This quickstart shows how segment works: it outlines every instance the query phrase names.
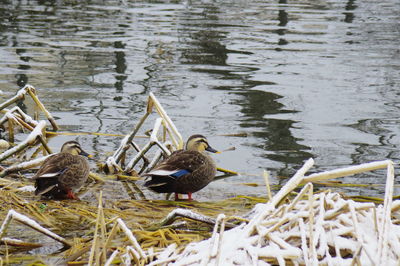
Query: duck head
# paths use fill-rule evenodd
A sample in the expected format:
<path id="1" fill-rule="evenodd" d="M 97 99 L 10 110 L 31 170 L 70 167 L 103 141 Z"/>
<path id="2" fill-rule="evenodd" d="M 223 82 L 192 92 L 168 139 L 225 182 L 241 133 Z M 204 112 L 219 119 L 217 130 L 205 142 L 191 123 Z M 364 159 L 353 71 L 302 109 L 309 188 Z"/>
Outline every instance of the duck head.
<path id="1" fill-rule="evenodd" d="M 69 141 L 64 143 L 61 149 L 61 152 L 69 153 L 73 155 L 81 155 L 86 157 L 90 157 L 90 155 L 83 150 L 78 142 L 74 141 Z"/>
<path id="2" fill-rule="evenodd" d="M 198 135 L 193 135 L 190 137 L 189 138 L 186 144 L 186 150 L 192 150 L 201 152 L 206 151 L 208 151 L 214 153 L 219 153 L 219 152 L 211 147 L 208 143 L 207 138 L 202 135 L 196 134 Z"/>

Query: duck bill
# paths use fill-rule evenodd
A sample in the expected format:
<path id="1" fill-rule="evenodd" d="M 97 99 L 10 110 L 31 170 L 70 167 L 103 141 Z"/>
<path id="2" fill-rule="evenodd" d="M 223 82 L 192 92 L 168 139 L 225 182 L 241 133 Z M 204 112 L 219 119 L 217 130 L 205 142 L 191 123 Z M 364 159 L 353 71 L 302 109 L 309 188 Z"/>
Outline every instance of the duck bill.
<path id="1" fill-rule="evenodd" d="M 93 158 L 93 155 L 89 154 L 82 150 L 81 151 L 79 154 L 79 155 L 84 156 L 89 158 Z"/>
<path id="2" fill-rule="evenodd" d="M 216 153 L 220 153 L 220 152 L 216 150 L 209 146 L 205 149 L 205 150 L 209 152 Z"/>

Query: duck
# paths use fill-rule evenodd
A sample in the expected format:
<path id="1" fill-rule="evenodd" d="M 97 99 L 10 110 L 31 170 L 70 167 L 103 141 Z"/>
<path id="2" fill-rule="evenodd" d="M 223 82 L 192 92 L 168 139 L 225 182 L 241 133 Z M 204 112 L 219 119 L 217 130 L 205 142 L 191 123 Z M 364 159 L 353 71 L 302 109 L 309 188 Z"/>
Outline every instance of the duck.
<path id="1" fill-rule="evenodd" d="M 89 175 L 90 167 L 87 159 L 90 155 L 83 150 L 77 141 L 68 141 L 63 144 L 59 153 L 52 155 L 44 161 L 42 165 L 32 178 L 35 180 L 35 195 L 40 195 L 45 199 L 54 199 L 58 200 L 69 199 L 73 199 L 80 200 L 74 193 L 74 191 L 80 189 L 86 181 Z"/>
<path id="2" fill-rule="evenodd" d="M 219 152 L 210 146 L 207 140 L 203 135 L 196 134 L 189 137 L 187 141 L 184 149 L 177 150 L 148 172 L 142 175 L 147 180 L 144 184 L 144 186 L 157 193 L 175 193 L 175 200 L 179 199 L 179 194 L 188 194 L 188 200 L 192 200 L 192 193 L 199 191 L 205 187 L 214 179 L 216 172 L 216 165 L 214 161 L 206 152 L 219 153 Z"/>

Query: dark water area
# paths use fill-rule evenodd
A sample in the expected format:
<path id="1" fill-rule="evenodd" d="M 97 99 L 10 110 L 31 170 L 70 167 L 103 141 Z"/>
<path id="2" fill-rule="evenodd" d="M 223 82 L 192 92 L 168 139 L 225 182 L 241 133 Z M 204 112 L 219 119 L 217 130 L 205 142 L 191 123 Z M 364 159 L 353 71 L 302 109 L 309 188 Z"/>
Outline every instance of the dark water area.
<path id="1" fill-rule="evenodd" d="M 149 92 L 154 93 L 185 138 L 195 133 L 205 134 L 214 148 L 225 149 L 235 145 L 236 150 L 214 156 L 218 166 L 243 173 L 239 176 L 214 182 L 198 194 L 198 199 L 218 199 L 236 195 L 265 195 L 265 188 L 236 185 L 240 183 L 264 183 L 261 174 L 263 169 L 270 170 L 273 184 L 283 184 L 310 156 L 316 160 L 314 172 L 379 160 L 390 159 L 398 163 L 400 156 L 400 86 L 400 3 L 396 0 L 368 1 L 174 1 L 8 1 L 0 0 L 0 89 L 3 93 L 1 100 L 11 97 L 22 86 L 28 83 L 36 87 L 45 105 L 56 118 L 63 131 L 115 133 L 127 134 L 144 113 Z M 121 137 L 80 136 L 76 137 L 59 137 L 50 143 L 55 150 L 67 139 L 78 139 L 86 150 L 95 154 L 97 160 L 102 161 L 118 147 Z M 385 184 L 384 170 L 342 179 L 346 183 Z M 383 186 L 341 189 L 348 193 L 383 196 Z M 247 132 L 248 137 L 226 137 L 221 134 Z"/>

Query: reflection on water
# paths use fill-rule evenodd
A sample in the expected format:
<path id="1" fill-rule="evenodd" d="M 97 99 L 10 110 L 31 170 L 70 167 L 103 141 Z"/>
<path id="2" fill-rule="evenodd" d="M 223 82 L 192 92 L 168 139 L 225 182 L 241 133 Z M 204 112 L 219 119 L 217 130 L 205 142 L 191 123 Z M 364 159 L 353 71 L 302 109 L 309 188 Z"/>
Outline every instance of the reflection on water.
<path id="1" fill-rule="evenodd" d="M 264 181 L 250 174 L 260 174 L 263 169 L 271 169 L 275 184 L 292 175 L 309 156 L 316 158 L 316 171 L 383 159 L 398 161 L 399 129 L 398 124 L 400 51 L 397 44 L 400 34 L 400 9 L 395 0 L 373 1 L 298 1 L 294 3 L 283 0 L 268 3 L 264 1 L 106 1 L 95 0 L 79 1 L 3 1 L 0 7 L 0 87 L 6 99 L 28 82 L 37 87 L 46 105 L 51 110 L 65 130 L 90 131 L 113 133 L 128 132 L 143 112 L 148 93 L 153 90 L 185 137 L 197 132 L 207 135 L 214 146 L 225 148 L 236 145 L 237 150 L 215 157 L 220 166 L 245 173 L 241 176 L 216 182 L 200 193 L 200 197 L 225 197 L 232 194 L 264 194 L 263 187 L 232 189 L 232 183 Z M 85 136 L 78 139 L 102 159 L 117 147 L 119 139 Z M 384 184 L 384 178 L 379 172 L 348 178 L 345 182 L 372 183 Z M 222 137 L 221 134 L 243 132 L 250 134 L 247 138 Z M 382 194 L 382 187 L 370 191 L 353 191 L 357 193 Z M 54 147 L 63 143 L 63 139 L 53 142 Z"/>

